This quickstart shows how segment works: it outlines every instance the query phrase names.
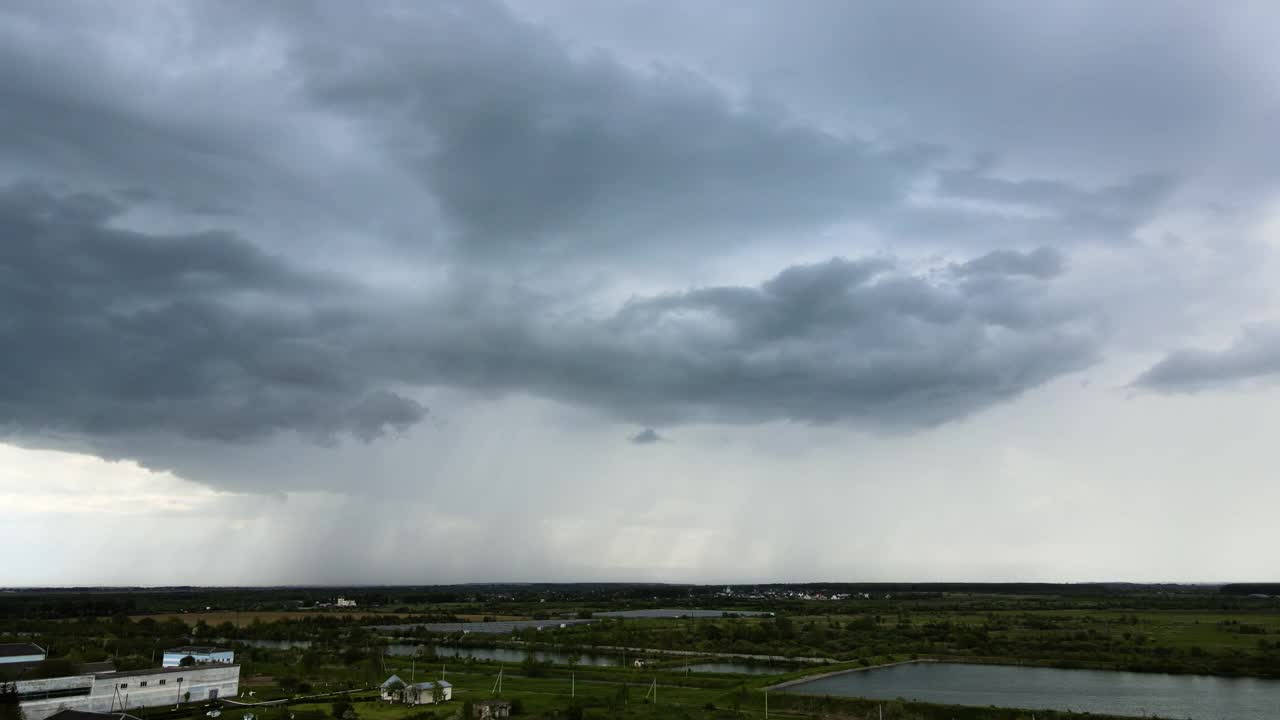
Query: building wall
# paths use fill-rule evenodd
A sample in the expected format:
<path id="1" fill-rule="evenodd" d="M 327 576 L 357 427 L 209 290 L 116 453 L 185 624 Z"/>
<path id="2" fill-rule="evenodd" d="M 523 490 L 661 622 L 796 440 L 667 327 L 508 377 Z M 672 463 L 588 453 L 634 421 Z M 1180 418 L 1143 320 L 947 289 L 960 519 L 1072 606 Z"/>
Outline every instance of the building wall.
<path id="1" fill-rule="evenodd" d="M 405 703 L 412 705 L 433 704 L 433 695 L 431 689 L 419 690 L 415 690 L 411 688 L 406 688 L 405 695 Z M 452 697 L 452 687 L 444 687 L 442 701 L 449 701 Z"/>
<path id="2" fill-rule="evenodd" d="M 229 650 L 212 653 L 191 653 L 197 664 L 201 664 L 213 662 L 224 663 L 230 663 L 234 662 L 234 651 Z M 162 667 L 179 667 L 181 660 L 188 654 L 182 653 L 165 652 L 163 656 Z"/>
<path id="3" fill-rule="evenodd" d="M 147 707 L 176 705 L 190 692 L 190 702 L 206 701 L 214 691 L 219 698 L 234 698 L 239 692 L 239 666 L 214 664 L 167 671 L 140 673 L 91 675 L 18 682 L 18 692 L 58 691 L 87 686 L 91 689 L 86 695 L 23 701 L 21 705 L 26 720 L 43 720 L 62 708 L 94 712 L 107 712 Z"/>

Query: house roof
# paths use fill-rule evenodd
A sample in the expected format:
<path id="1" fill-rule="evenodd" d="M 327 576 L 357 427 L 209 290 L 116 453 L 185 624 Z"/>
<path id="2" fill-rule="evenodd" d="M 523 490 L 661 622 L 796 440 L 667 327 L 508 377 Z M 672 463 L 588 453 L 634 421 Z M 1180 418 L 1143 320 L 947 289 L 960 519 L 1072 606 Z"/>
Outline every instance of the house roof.
<path id="1" fill-rule="evenodd" d="M 385 688 L 389 686 L 395 682 L 400 684 L 405 685 L 404 681 L 397 675 L 393 674 L 379 686 Z"/>
<path id="2" fill-rule="evenodd" d="M 492 707 L 495 706 L 510 706 L 511 702 L 506 700 L 498 699 L 485 699 L 474 702 L 476 703 L 473 704 Z"/>
<path id="3" fill-rule="evenodd" d="M 411 687 L 421 690 L 431 689 L 434 687 L 438 686 L 442 688 L 448 688 L 452 687 L 451 683 L 441 680 L 442 681 L 415 683 Z"/>
<path id="4" fill-rule="evenodd" d="M 45 654 L 45 650 L 36 644 L 27 642 L 28 643 L 16 643 L 0 644 L 0 657 L 12 657 L 41 654 Z"/>
<path id="5" fill-rule="evenodd" d="M 105 679 L 136 676 L 189 673 L 198 673 L 224 671 L 231 668 L 240 668 L 240 663 L 210 663 L 184 667 L 165 667 L 126 671 L 117 671 L 97 674 Z"/>
<path id="6" fill-rule="evenodd" d="M 233 652 L 232 648 L 226 648 L 211 646 L 183 646 L 172 648 L 165 650 L 165 654 L 172 653 L 195 654 L 211 654 L 217 652 Z"/>

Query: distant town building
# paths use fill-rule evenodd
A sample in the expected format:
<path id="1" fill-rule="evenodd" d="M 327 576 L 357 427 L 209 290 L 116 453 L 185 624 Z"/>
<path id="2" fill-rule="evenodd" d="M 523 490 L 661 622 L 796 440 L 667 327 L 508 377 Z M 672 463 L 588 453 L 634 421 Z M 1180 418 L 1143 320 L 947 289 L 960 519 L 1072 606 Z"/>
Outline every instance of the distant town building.
<path id="1" fill-rule="evenodd" d="M 497 720 L 511 717 L 511 702 L 499 699 L 487 699 L 473 702 L 473 720 Z"/>
<path id="2" fill-rule="evenodd" d="M 356 607 L 358 603 L 354 600 L 350 600 L 340 596 L 336 601 L 336 607 Z"/>
<path id="3" fill-rule="evenodd" d="M 130 671 L 93 673 L 34 680 L 19 680 L 15 683 L 25 720 L 44 720 L 64 710 L 118 715 L 139 708 L 170 706 L 185 702 L 205 701 L 238 695 L 240 670 L 238 665 L 218 662 L 186 667 L 175 667 Z"/>
<path id="4" fill-rule="evenodd" d="M 180 667 L 184 658 L 189 657 L 193 658 L 187 665 L 201 665 L 211 663 L 220 663 L 229 664 L 234 662 L 234 650 L 209 646 L 184 646 L 165 650 L 163 656 L 162 667 Z"/>
<path id="5" fill-rule="evenodd" d="M 9 643 L 0 645 L 0 664 L 29 663 L 40 662 L 46 659 L 47 654 L 44 648 L 33 643 Z"/>

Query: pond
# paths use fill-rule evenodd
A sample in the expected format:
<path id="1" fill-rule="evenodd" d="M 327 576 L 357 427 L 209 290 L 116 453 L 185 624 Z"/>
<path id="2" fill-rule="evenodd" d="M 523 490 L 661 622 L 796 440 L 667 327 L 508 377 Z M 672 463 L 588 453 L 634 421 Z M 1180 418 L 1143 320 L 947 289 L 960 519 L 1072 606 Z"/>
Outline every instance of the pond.
<path id="1" fill-rule="evenodd" d="M 681 668 L 696 673 L 702 672 L 709 673 L 729 673 L 753 675 L 770 675 L 783 673 L 787 671 L 781 668 L 762 665 L 753 665 L 741 663 L 723 662 L 705 662 L 691 665 Z"/>
<path id="2" fill-rule="evenodd" d="M 280 640 L 258 639 L 236 639 L 232 640 L 220 639 L 214 641 L 224 643 L 230 642 L 239 643 L 251 647 L 275 649 L 287 649 L 300 648 L 305 649 L 311 647 L 312 642 L 305 640 Z"/>
<path id="3" fill-rule="evenodd" d="M 1280 681 L 1249 678 L 1060 669 L 1019 666 L 979 665 L 940 663 L 915 663 L 831 676 L 784 688 L 789 693 L 884 699 L 902 698 L 944 704 L 1066 710 L 1123 715 L 1203 720 L 1274 720 L 1280 717 Z"/>
<path id="4" fill-rule="evenodd" d="M 567 665 L 571 654 L 557 651 L 534 650 L 530 651 L 508 648 L 484 648 L 452 647 L 436 645 L 422 645 L 423 653 L 433 649 L 438 657 L 471 658 L 490 661 L 516 663 L 522 662 L 526 656 L 531 655 L 540 662 L 549 660 L 554 663 Z M 624 660 L 621 655 L 582 654 L 577 657 L 577 664 L 585 666 L 608 667 L 621 666 Z M 394 644 L 387 647 L 387 654 L 399 656 L 410 656 L 414 654 L 417 646 L 409 644 Z"/>
<path id="5" fill-rule="evenodd" d="M 397 633 L 423 629 L 436 633 L 510 634 L 517 631 L 529 629 L 542 630 L 551 630 L 568 627 L 574 625 L 592 623 L 592 619 L 552 619 L 550 620 L 530 620 L 453 623 L 421 623 L 368 626 L 372 629 L 387 633 Z"/>
<path id="6" fill-rule="evenodd" d="M 593 613 L 593 617 L 598 618 L 720 618 L 727 614 L 742 616 L 763 616 L 773 614 L 768 612 L 736 610 L 680 609 L 650 609 L 602 612 Z"/>

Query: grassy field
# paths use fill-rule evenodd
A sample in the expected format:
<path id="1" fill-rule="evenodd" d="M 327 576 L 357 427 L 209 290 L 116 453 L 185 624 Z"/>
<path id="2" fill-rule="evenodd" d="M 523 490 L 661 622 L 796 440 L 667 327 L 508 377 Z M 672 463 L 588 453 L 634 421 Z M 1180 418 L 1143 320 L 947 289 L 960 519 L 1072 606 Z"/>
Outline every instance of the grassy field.
<path id="1" fill-rule="evenodd" d="M 1110 627 L 1114 633 L 1142 633 L 1150 644 L 1183 649 L 1199 647 L 1207 651 L 1241 651 L 1255 649 L 1259 638 L 1276 639 L 1280 634 L 1280 613 L 1205 612 L 1172 610 L 1152 612 L 1078 610 L 998 611 L 986 613 L 915 612 L 906 617 L 911 625 L 949 622 L 954 625 L 973 627 L 1008 627 L 1002 630 L 992 630 L 998 635 L 1012 636 L 1036 633 L 1070 633 L 1085 629 Z M 864 619 L 867 615 L 807 615 L 793 618 L 797 624 L 813 623 L 830 628 Z M 898 622 L 896 615 L 882 615 L 880 625 L 887 626 Z M 1044 620 L 1043 628 L 1028 627 L 1027 618 Z M 1122 621 L 1133 619 L 1138 622 L 1129 625 Z"/>
<path id="2" fill-rule="evenodd" d="M 742 720 L 766 717 L 764 695 L 760 686 L 773 681 L 756 678 L 718 678 L 711 687 L 682 686 L 676 677 L 617 669 L 595 673 L 592 679 L 561 677 L 529 678 L 505 671 L 499 697 L 519 702 L 522 717 L 643 720 L 653 718 L 684 720 Z M 225 709 L 220 720 L 244 720 L 245 712 L 252 712 L 257 720 L 334 720 L 334 700 L 349 699 L 358 720 L 443 720 L 457 717 L 465 702 L 494 697 L 498 667 L 488 666 L 461 672 L 449 672 L 447 678 L 453 685 L 453 700 L 440 706 L 408 706 L 379 702 L 374 691 L 361 691 L 348 696 L 279 707 Z M 775 694 L 771 696 L 768 717 L 787 718 L 885 718 L 889 720 L 1028 720 L 1029 714 L 1013 709 L 967 708 L 887 701 L 803 697 Z M 1035 717 L 1046 719 L 1078 718 L 1083 716 L 1039 710 Z M 392 670 L 407 676 L 407 668 L 388 667 Z M 1107 716 L 1092 715 L 1093 720 L 1107 720 Z M 427 679 L 420 671 L 417 681 Z M 655 704 L 653 681 L 657 681 Z"/>

